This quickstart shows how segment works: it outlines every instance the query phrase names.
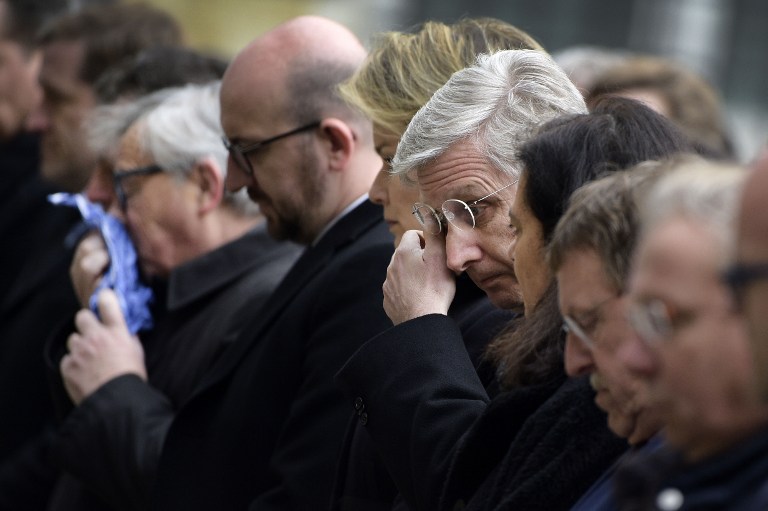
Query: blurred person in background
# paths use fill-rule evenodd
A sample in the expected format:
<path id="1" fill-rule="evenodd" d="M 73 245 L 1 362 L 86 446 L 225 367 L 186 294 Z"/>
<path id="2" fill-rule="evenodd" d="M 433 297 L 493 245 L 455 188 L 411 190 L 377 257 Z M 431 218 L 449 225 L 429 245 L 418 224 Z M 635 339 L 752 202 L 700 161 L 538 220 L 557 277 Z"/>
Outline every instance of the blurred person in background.
<path id="1" fill-rule="evenodd" d="M 625 50 L 593 46 L 585 46 L 579 45 L 570 47 L 557 51 L 552 54 L 553 59 L 560 65 L 582 94 L 587 97 L 595 82 L 602 74 L 611 68 L 622 63 L 632 54 Z"/>
<path id="2" fill-rule="evenodd" d="M 737 204 L 745 176 L 743 168 L 701 164 L 683 165 L 657 183 L 641 207 L 642 231 L 633 263 L 629 292 L 630 320 L 638 335 L 622 346 L 619 356 L 626 358 L 626 366 L 643 382 L 648 401 L 661 413 L 665 448 L 637 457 L 619 469 L 616 476 L 618 508 L 629 510 L 686 510 L 701 509 L 758 510 L 768 508 L 768 407 L 758 398 L 755 361 L 747 338 L 746 324 L 721 276 L 731 259 L 735 234 L 734 224 Z"/>
<path id="3" fill-rule="evenodd" d="M 84 188 L 95 162 L 95 157 L 87 147 L 84 124 L 87 114 L 95 105 L 94 85 L 105 70 L 150 47 L 161 45 L 177 45 L 182 43 L 182 31 L 176 20 L 164 11 L 142 4 L 113 4 L 93 5 L 59 17 L 44 27 L 38 37 L 43 53 L 40 83 L 43 89 L 43 103 L 30 117 L 29 126 L 42 134 L 41 175 L 62 191 L 77 192 Z"/>
<path id="4" fill-rule="evenodd" d="M 601 74 L 595 78 L 586 96 L 588 106 L 592 105 L 601 97 L 607 95 L 616 95 L 637 99 L 673 121 L 693 143 L 697 145 L 699 151 L 713 157 L 724 159 L 734 159 L 734 149 L 727 133 L 720 100 L 715 89 L 700 76 L 680 64 L 664 58 L 646 55 L 633 55 L 627 57 L 624 61 L 608 68 Z"/>
<path id="5" fill-rule="evenodd" d="M 164 88 L 192 84 L 202 84 L 221 79 L 228 64 L 227 60 L 182 46 L 166 46 L 162 45 L 148 48 L 137 54 L 128 57 L 118 64 L 107 69 L 94 84 L 94 91 L 97 105 L 107 105 L 134 99 L 138 97 Z M 90 151 L 95 154 L 95 163 L 83 192 L 90 201 L 97 203 L 108 209 L 114 199 L 113 171 L 116 146 L 115 140 L 101 135 L 101 127 L 88 118 L 87 139 Z"/>
<path id="6" fill-rule="evenodd" d="M 419 190 L 415 185 L 392 173 L 391 162 L 401 136 L 413 116 L 450 77 L 455 72 L 474 63 L 478 55 L 504 49 L 541 49 L 537 42 L 524 32 L 506 22 L 489 18 L 468 18 L 451 25 L 433 21 L 426 22 L 414 32 L 389 32 L 379 35 L 363 66 L 339 88 L 343 99 L 363 111 L 373 122 L 375 146 L 384 163 L 369 192 L 369 200 L 383 207 L 384 219 L 395 238 L 395 246 L 407 230 L 420 229 L 420 224 L 413 214 L 413 204 L 419 201 Z M 354 412 L 345 440 L 334 490 L 332 509 L 391 509 L 397 491 L 367 434 Z M 459 326 L 465 344 L 486 388 L 493 394 L 495 385 L 494 370 L 482 357 L 485 346 L 515 314 L 511 311 L 494 307 L 467 275 L 458 276 L 456 293 L 448 314 Z"/>
<path id="7" fill-rule="evenodd" d="M 4 426 L 10 429 L 0 442 L 9 441 L 6 458 L 0 466 L 0 502 L 14 502 L 8 508 L 21 509 L 22 503 L 34 509 L 34 502 L 44 502 L 56 473 L 51 471 L 49 443 L 42 431 L 54 423 L 53 404 L 45 377 L 40 377 L 47 372 L 41 355 L 45 341 L 58 326 L 68 323 L 79 306 L 67 272 L 72 257 L 71 242 L 64 242 L 81 218 L 75 209 L 50 205 L 46 198 L 61 187 L 39 175 L 39 148 L 30 153 L 29 164 L 8 181 L 10 200 L 3 203 L 2 231 L 7 247 L 2 256 L 2 279 L 8 282 L 0 310 L 1 364 L 6 365 L 0 375 L 4 382 L 0 410 L 6 410 Z M 63 13 L 64 4 L 57 13 L 54 2 L 39 3 L 23 1 L 19 12 L 30 18 L 10 33 L 18 33 L 34 19 L 28 16 L 36 12 L 40 15 L 36 28 L 46 25 L 50 31 L 61 25 L 69 27 L 66 32 L 70 45 L 79 49 L 75 54 L 91 52 L 96 56 L 87 66 L 78 59 L 74 62 L 63 60 L 48 67 L 47 78 L 43 78 L 43 95 L 54 92 L 45 86 L 45 81 L 56 82 L 70 92 L 76 89 L 66 77 L 78 76 L 82 68 L 88 67 L 88 76 L 95 76 L 109 66 L 158 41 L 179 41 L 180 29 L 166 13 L 144 7 L 92 7 L 81 12 Z M 33 138 L 47 135 L 39 133 L 40 125 L 34 118 L 47 107 L 41 105 L 31 116 L 28 126 Z M 99 21 L 88 28 L 88 36 L 78 39 L 76 27 L 84 30 L 81 16 L 90 21 Z M 135 27 L 145 22 L 158 33 L 148 35 Z M 35 31 L 26 33 L 27 38 L 39 45 L 40 38 Z M 74 66 L 62 77 L 55 73 L 70 64 Z M 36 51 L 43 57 L 43 73 L 46 69 L 44 57 L 47 44 Z M 56 101 L 48 100 L 48 106 L 67 101 L 54 94 Z M 127 32 L 118 13 L 126 13 Z M 120 36 L 108 44 L 110 35 Z M 82 147 L 75 152 L 90 153 Z M 20 13 L 9 20 L 22 19 Z M 81 129 L 79 123 L 72 131 Z M 86 176 L 92 169 L 84 169 Z"/>

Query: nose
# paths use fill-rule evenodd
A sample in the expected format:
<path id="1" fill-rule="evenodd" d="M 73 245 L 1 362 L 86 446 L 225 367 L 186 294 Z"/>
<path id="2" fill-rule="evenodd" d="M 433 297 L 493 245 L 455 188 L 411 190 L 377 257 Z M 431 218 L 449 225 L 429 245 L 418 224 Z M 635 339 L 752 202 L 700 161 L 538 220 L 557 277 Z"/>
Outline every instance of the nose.
<path id="1" fill-rule="evenodd" d="M 84 192 L 85 196 L 92 202 L 102 205 L 105 211 L 108 210 L 113 201 L 115 201 L 114 186 L 111 170 L 107 169 L 101 164 L 97 164 L 86 185 Z"/>
<path id="2" fill-rule="evenodd" d="M 254 179 L 246 174 L 233 160 L 230 155 L 227 160 L 227 172 L 225 182 L 226 189 L 231 193 L 233 193 L 247 186 L 249 186 Z"/>
<path id="3" fill-rule="evenodd" d="M 122 222 L 126 224 L 126 215 L 124 211 L 120 207 L 116 198 L 116 196 L 110 203 L 107 210 L 108 212 Z"/>
<path id="4" fill-rule="evenodd" d="M 595 370 L 595 365 L 591 350 L 588 349 L 581 340 L 577 339 L 572 332 L 568 332 L 566 337 L 564 359 L 565 357 L 565 369 L 568 376 L 575 377 L 591 373 Z"/>
<path id="5" fill-rule="evenodd" d="M 475 230 L 461 230 L 453 226 L 448 225 L 443 228 L 447 228 L 446 239 L 446 260 L 448 268 L 457 273 L 464 272 L 476 262 L 482 258 L 482 251 L 476 241 Z"/>
<path id="6" fill-rule="evenodd" d="M 388 201 L 387 186 L 386 180 L 390 178 L 385 171 L 380 171 L 376 176 L 369 191 L 369 197 L 370 201 L 378 205 L 384 206 Z"/>
<path id="7" fill-rule="evenodd" d="M 50 127 L 50 116 L 48 108 L 44 101 L 38 103 L 38 105 L 29 115 L 26 120 L 25 125 L 26 130 L 33 132 L 46 132 Z"/>

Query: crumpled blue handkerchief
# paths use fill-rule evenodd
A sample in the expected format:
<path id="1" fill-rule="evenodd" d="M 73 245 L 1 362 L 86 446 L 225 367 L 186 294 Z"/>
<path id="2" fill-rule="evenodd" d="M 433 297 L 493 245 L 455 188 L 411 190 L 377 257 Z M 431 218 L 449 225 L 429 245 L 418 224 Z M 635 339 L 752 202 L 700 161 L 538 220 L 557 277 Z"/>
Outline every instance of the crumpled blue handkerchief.
<path id="1" fill-rule="evenodd" d="M 101 206 L 91 202 L 82 194 L 57 193 L 49 196 L 49 201 L 54 204 L 77 207 L 83 217 L 85 223 L 90 227 L 98 229 L 106 244 L 110 260 L 107 270 L 89 301 L 89 308 L 98 315 L 97 296 L 102 289 L 109 288 L 115 291 L 129 330 L 133 335 L 140 330 L 152 328 L 153 322 L 149 307 L 153 299 L 152 290 L 140 282 L 138 272 L 136 251 L 124 226 L 117 218 L 103 211 Z"/>

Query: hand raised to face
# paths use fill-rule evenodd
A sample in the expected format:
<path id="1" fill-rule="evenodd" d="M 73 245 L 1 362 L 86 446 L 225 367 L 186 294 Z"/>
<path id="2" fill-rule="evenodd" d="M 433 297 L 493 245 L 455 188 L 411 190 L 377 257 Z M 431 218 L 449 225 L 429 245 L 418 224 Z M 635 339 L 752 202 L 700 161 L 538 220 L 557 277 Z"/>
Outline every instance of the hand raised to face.
<path id="1" fill-rule="evenodd" d="M 445 245 L 431 235 L 425 238 L 422 232 L 412 230 L 406 232 L 394 253 L 387 271 L 387 277 L 383 286 L 385 311 L 395 325 L 428 314 L 446 314 L 455 295 L 455 277 L 446 265 Z"/>
<path id="2" fill-rule="evenodd" d="M 88 308 L 90 298 L 104 274 L 110 262 L 107 248 L 100 234 L 94 231 L 88 234 L 81 240 L 76 249 L 70 267 L 70 277 L 81 307 Z"/>
<path id="3" fill-rule="evenodd" d="M 86 309 L 79 311 L 76 317 L 77 332 L 71 334 L 67 342 L 68 353 L 61 361 L 60 368 L 67 393 L 78 406 L 83 400 L 104 384 L 116 377 L 125 374 L 135 374 L 144 380 L 147 379 L 143 348 L 137 337 L 131 335 L 128 330 L 115 293 L 110 290 L 103 290 L 99 295 L 99 310 L 102 322 L 90 311 Z"/>

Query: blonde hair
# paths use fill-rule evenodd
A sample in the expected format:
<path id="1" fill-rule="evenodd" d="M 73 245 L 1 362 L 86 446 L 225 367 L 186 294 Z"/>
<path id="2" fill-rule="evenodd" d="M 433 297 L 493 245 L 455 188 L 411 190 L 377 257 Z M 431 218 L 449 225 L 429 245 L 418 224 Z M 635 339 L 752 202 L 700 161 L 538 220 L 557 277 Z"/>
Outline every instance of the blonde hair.
<path id="1" fill-rule="evenodd" d="M 380 35 L 362 67 L 348 80 L 340 86 L 340 93 L 343 98 L 370 118 L 375 126 L 397 136 L 403 133 L 414 115 L 431 97 L 434 92 L 445 84 L 453 73 L 475 63 L 477 55 L 507 49 L 533 49 L 543 51 L 541 45 L 525 32 L 505 22 L 491 18 L 467 18 L 450 25 L 435 21 L 426 22 L 415 33 L 389 32 Z"/>

